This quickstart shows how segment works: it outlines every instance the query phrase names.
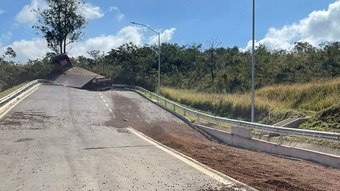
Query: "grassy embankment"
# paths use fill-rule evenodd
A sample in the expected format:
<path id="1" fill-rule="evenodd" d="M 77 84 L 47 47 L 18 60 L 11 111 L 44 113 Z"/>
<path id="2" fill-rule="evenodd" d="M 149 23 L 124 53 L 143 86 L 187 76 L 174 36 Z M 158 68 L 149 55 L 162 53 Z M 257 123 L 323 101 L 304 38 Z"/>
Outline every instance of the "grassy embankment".
<path id="1" fill-rule="evenodd" d="M 289 117 L 296 116 L 303 117 L 307 116 L 311 119 L 299 127 L 309 129 L 340 132 L 340 78 L 330 79 L 311 83 L 282 85 L 278 85 L 266 87 L 256 90 L 256 102 L 255 106 L 256 120 L 263 123 L 270 124 L 277 122 Z M 162 88 L 161 92 L 165 97 L 193 108 L 211 113 L 215 115 L 238 119 L 249 120 L 250 114 L 250 94 L 222 94 L 202 93 L 191 90 L 184 90 L 169 88 Z"/>

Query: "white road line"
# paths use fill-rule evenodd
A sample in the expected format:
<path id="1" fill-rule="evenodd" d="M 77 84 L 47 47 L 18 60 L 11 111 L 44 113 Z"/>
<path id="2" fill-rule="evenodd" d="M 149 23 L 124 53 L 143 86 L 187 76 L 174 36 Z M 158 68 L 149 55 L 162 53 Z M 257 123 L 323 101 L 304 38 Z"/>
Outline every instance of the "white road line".
<path id="1" fill-rule="evenodd" d="M 106 102 L 105 105 L 106 107 L 110 107 L 109 106 Z"/>
<path id="2" fill-rule="evenodd" d="M 109 109 L 109 112 L 112 113 L 113 113 L 112 109 Z"/>
<path id="3" fill-rule="evenodd" d="M 30 89 L 25 92 L 21 95 L 17 96 L 19 97 L 14 98 L 15 101 L 12 101 L 8 103 L 8 105 L 13 104 L 11 103 L 15 102 L 11 107 L 7 108 L 5 112 L 0 115 L 0 119 L 2 118 L 18 104 L 29 96 L 33 93 L 39 88 L 40 84 L 38 84 L 34 86 Z M 2 107 L 5 108 L 6 108 L 7 104 Z M 25 97 L 20 97 L 23 96 Z M 25 94 L 26 92 L 26 96 Z"/>
<path id="4" fill-rule="evenodd" d="M 105 99 L 102 99 L 104 103 L 107 103 Z"/>
<path id="5" fill-rule="evenodd" d="M 231 187 L 237 184 L 242 185 L 246 188 L 242 188 L 239 190 L 257 190 L 245 184 L 234 179 L 208 167 L 208 166 L 204 165 L 197 161 L 187 156 L 156 141 L 147 136 L 140 132 L 132 128 L 128 128 L 129 132 L 130 131 L 142 139 L 146 141 L 167 153 L 182 161 L 201 172 L 209 176 L 223 184 Z"/>

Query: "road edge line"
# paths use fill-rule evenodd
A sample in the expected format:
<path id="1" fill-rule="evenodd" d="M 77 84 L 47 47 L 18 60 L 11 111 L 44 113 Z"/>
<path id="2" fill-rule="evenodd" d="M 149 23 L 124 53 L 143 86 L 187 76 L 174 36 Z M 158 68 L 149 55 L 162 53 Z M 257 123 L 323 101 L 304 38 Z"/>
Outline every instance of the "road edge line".
<path id="1" fill-rule="evenodd" d="M 251 187 L 248 185 L 237 180 L 209 167 L 190 157 L 171 148 L 149 137 L 141 132 L 138 131 L 132 128 L 127 128 L 130 132 L 134 133 L 137 136 L 155 146 L 165 152 L 180 160 L 185 163 L 199 171 L 207 175 L 221 183 L 225 186 L 230 187 L 237 186 L 241 187 L 241 190 L 252 191 L 257 191 L 256 189 Z"/>

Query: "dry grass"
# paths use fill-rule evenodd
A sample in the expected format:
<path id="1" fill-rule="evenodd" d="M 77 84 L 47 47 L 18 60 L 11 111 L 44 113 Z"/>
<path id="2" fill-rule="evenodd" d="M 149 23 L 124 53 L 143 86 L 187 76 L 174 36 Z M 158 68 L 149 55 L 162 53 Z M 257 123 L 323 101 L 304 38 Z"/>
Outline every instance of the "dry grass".
<path id="1" fill-rule="evenodd" d="M 313 111 L 317 112 L 329 107 L 340 102 L 340 78 L 336 78 L 331 80 L 325 81 L 321 81 L 310 83 L 301 84 L 281 85 L 266 87 L 261 89 L 257 91 L 256 98 L 263 101 L 268 103 L 272 108 L 277 108 L 288 109 Z"/>
<path id="2" fill-rule="evenodd" d="M 265 118 L 270 114 L 275 117 L 280 119 L 286 117 L 287 113 L 290 115 L 299 115 L 314 114 L 340 102 L 340 78 L 334 78 L 334 79 L 315 82 L 302 84 L 278 85 L 265 87 L 256 91 L 255 108 L 257 115 L 257 121 L 263 120 Z M 250 111 L 250 94 L 227 94 L 205 93 L 197 92 L 193 90 L 184 90 L 165 87 L 161 89 L 161 93 L 168 98 L 191 107 L 218 115 L 228 117 L 244 119 L 248 120 Z"/>

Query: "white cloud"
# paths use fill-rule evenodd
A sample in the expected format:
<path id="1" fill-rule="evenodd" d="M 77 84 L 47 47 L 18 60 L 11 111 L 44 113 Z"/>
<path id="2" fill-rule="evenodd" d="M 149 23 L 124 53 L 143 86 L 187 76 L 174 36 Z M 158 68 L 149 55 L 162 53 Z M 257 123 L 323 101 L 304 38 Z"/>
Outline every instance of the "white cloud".
<path id="1" fill-rule="evenodd" d="M 82 55 L 86 56 L 88 51 L 95 50 L 100 50 L 106 52 L 112 49 L 117 48 L 123 44 L 131 42 L 137 45 L 141 45 L 143 35 L 140 29 L 132 26 L 128 26 L 121 29 L 118 33 L 111 35 L 104 35 L 87 39 L 87 40 L 75 43 L 71 45 L 73 47 L 68 54 L 71 56 L 77 56 Z M 0 47 L 0 55 L 3 55 L 7 47 L 12 47 L 17 54 L 17 56 L 14 60 L 24 63 L 29 59 L 35 59 L 44 57 L 47 52 L 51 51 L 47 46 L 45 39 L 41 38 L 40 39 L 24 40 L 16 41 L 9 45 Z"/>
<path id="2" fill-rule="evenodd" d="M 45 1 L 43 0 L 32 0 L 30 4 L 24 6 L 18 14 L 16 15 L 15 19 L 18 23 L 27 24 L 31 24 L 29 25 L 36 23 L 38 19 L 38 14 L 36 14 L 33 10 L 41 9 L 45 9 L 47 5 Z M 96 6 L 91 5 L 93 4 L 87 3 L 83 3 L 85 4 L 81 4 L 80 11 L 83 16 L 88 19 L 95 19 L 103 17 L 104 15 L 100 7 Z"/>
<path id="3" fill-rule="evenodd" d="M 7 46 L 3 47 L 0 48 L 0 54 L 3 55 L 7 47 L 12 47 L 14 51 L 15 51 L 17 56 L 14 60 L 16 61 L 23 62 L 27 61 L 27 59 L 36 59 L 41 58 L 45 55 L 48 50 L 46 41 L 43 39 L 33 39 L 31 40 L 24 40 L 16 41 L 11 44 Z"/>
<path id="4" fill-rule="evenodd" d="M 290 49 L 294 46 L 294 42 L 302 41 L 306 41 L 315 46 L 322 42 L 329 41 L 340 41 L 340 1 L 337 1 L 331 4 L 330 4 L 327 10 L 314 11 L 305 18 L 296 23 L 289 25 L 284 26 L 279 29 L 274 28 L 270 28 L 265 37 L 257 42 L 257 44 L 262 44 L 271 49 Z M 251 42 L 249 42 L 246 49 L 249 49 L 251 46 Z"/>
<path id="5" fill-rule="evenodd" d="M 4 14 L 6 12 L 4 10 L 0 9 L 0 16 Z"/>
<path id="6" fill-rule="evenodd" d="M 33 24 L 37 22 L 38 18 L 38 15 L 32 10 L 43 9 L 46 5 L 45 1 L 39 0 L 32 0 L 30 4 L 29 5 L 25 5 L 21 10 L 16 16 L 15 19 L 18 23 L 29 24 Z"/>
<path id="7" fill-rule="evenodd" d="M 91 5 L 93 4 L 87 3 L 85 3 L 81 5 L 80 10 L 81 13 L 85 18 L 90 19 L 96 19 L 100 18 L 104 16 L 104 14 L 100 7 L 96 6 Z"/>
<path id="8" fill-rule="evenodd" d="M 68 47 L 69 49 L 69 55 L 76 57 L 81 55 L 88 56 L 87 52 L 93 50 L 99 50 L 105 52 L 107 52 L 113 49 L 117 48 L 123 44 L 131 42 L 136 45 L 142 45 L 144 36 L 143 31 L 141 27 L 133 26 L 126 26 L 119 30 L 116 34 L 108 35 L 103 35 L 95 37 L 82 41 L 75 43 Z M 24 40 L 16 41 L 9 45 L 0 47 L 0 56 L 5 52 L 5 50 L 8 46 L 12 47 L 17 54 L 17 56 L 14 60 L 19 62 L 24 63 L 29 59 L 33 60 L 39 58 L 43 58 L 50 49 L 48 49 L 45 39 L 39 38 L 40 39 Z M 164 30 L 161 34 L 161 38 L 162 42 L 170 41 L 175 31 L 175 27 L 170 29 Z M 155 38 L 157 43 L 157 36 L 152 36 L 149 41 L 154 41 Z"/>
<path id="9" fill-rule="evenodd" d="M 119 20 L 119 22 L 124 20 L 125 16 L 123 13 L 121 13 L 120 9 L 117 7 L 113 6 L 109 8 L 110 13 L 111 12 L 115 12 L 116 14 L 115 18 L 116 18 L 118 22 Z"/>
<path id="10" fill-rule="evenodd" d="M 114 35 L 104 35 L 88 39 L 82 42 L 80 42 L 74 45 L 74 48 L 70 51 L 70 55 L 75 56 L 83 55 L 87 55 L 87 51 L 94 50 L 100 50 L 106 52 L 110 51 L 112 49 L 117 48 L 123 44 L 131 42 L 134 44 L 139 45 L 143 44 L 142 43 L 142 34 L 139 28 L 128 26 L 123 28 L 116 34 Z"/>
<path id="11" fill-rule="evenodd" d="M 160 33 L 160 39 L 161 43 L 168 42 L 172 39 L 174 32 L 175 34 L 176 29 L 174 28 L 169 28 L 171 29 L 167 29 Z M 158 35 L 154 35 L 150 37 L 149 42 L 151 44 L 158 44 Z"/>
<path id="12" fill-rule="evenodd" d="M 123 44 L 131 42 L 136 45 L 143 45 L 143 31 L 141 27 L 133 26 L 128 26 L 121 29 L 118 33 L 111 35 L 104 35 L 88 39 L 82 42 L 79 42 L 73 45 L 74 48 L 71 49 L 70 54 L 72 56 L 87 55 L 87 52 L 93 50 L 100 50 L 104 52 L 107 52 L 113 49 L 117 48 Z M 173 35 L 175 31 L 175 27 L 170 29 L 165 30 L 161 34 L 161 42 L 167 42 L 171 40 Z M 150 38 L 150 45 L 155 38 L 155 43 L 158 43 L 158 39 L 157 35 Z"/>

